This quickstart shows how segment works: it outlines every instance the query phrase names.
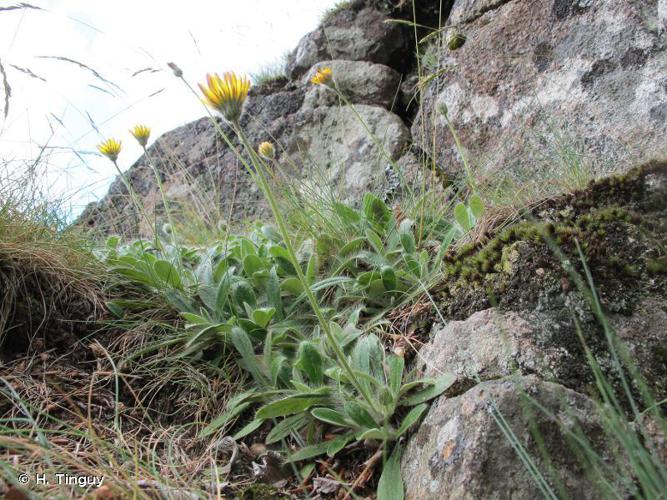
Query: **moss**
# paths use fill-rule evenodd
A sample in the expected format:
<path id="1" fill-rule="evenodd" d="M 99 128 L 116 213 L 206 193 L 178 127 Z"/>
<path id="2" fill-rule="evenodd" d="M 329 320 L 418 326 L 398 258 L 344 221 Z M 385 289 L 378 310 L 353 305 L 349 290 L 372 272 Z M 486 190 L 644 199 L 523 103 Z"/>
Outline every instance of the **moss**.
<path id="1" fill-rule="evenodd" d="M 273 486 L 262 483 L 255 483 L 250 485 L 246 486 L 239 490 L 238 494 L 238 498 L 244 500 L 254 500 L 277 499 L 287 499 L 291 497 Z"/>
<path id="2" fill-rule="evenodd" d="M 461 33 L 456 32 L 451 34 L 448 40 L 447 44 L 449 49 L 453 51 L 457 50 L 463 46 L 466 41 L 466 37 Z"/>
<path id="3" fill-rule="evenodd" d="M 649 281 L 650 275 L 664 273 L 667 266 L 666 257 L 655 257 L 664 253 L 665 204 L 664 197 L 647 189 L 647 176 L 667 175 L 667 163 L 657 167 L 652 164 L 622 177 L 608 179 L 592 184 L 585 190 L 545 202 L 537 209 L 526 214 L 524 219 L 492 235 L 491 239 L 480 244 L 465 244 L 455 255 L 448 255 L 445 264 L 446 273 L 441 295 L 443 310 L 449 311 L 457 320 L 491 304 L 484 288 L 489 288 L 500 306 L 516 307 L 516 303 L 528 308 L 546 294 L 561 295 L 571 292 L 574 286 L 562 282 L 566 274 L 561 260 L 564 255 L 579 273 L 584 274 L 578 249 L 581 250 L 605 305 L 612 312 L 630 312 L 640 297 L 660 287 L 663 282 Z M 554 245 L 558 248 L 559 257 L 554 251 Z M 652 180 L 653 185 L 662 185 Z"/>
<path id="4" fill-rule="evenodd" d="M 662 274 L 667 273 L 667 256 L 663 256 L 661 257 L 647 260 L 646 266 L 649 273 L 654 274 Z"/>

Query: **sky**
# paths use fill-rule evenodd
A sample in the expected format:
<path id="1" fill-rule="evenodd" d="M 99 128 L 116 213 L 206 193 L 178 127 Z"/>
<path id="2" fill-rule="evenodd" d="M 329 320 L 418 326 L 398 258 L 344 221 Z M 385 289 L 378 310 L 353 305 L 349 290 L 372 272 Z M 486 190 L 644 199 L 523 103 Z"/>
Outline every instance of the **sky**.
<path id="1" fill-rule="evenodd" d="M 103 197 L 116 173 L 113 165 L 97 153 L 96 145 L 104 139 L 114 137 L 122 140 L 123 148 L 119 161 L 121 169 L 127 169 L 142 153 L 127 130 L 139 122 L 152 128 L 151 142 L 161 134 L 204 115 L 201 102 L 172 74 L 166 64 L 173 61 L 183 70 L 185 78 L 194 86 L 205 78 L 205 73 L 231 70 L 252 75 L 264 67 L 274 65 L 295 46 L 302 36 L 316 27 L 324 11 L 335 4 L 336 0 L 194 0 L 184 2 L 157 0 L 117 0 L 113 2 L 94 0 L 33 0 L 25 2 L 40 9 L 2 10 L 20 3 L 0 1 L 0 60 L 11 88 L 7 118 L 0 114 L 0 173 L 16 175 L 30 169 L 38 156 L 37 173 L 52 199 L 65 199 L 67 209 L 75 215 L 88 203 Z M 5 111 L 5 94 L 0 81 L 0 110 Z"/>

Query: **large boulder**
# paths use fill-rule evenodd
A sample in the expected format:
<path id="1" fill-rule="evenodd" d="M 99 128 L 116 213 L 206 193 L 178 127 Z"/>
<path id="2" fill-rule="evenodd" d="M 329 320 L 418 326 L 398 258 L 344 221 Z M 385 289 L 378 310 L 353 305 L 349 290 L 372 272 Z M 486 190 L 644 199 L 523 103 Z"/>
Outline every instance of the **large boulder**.
<path id="1" fill-rule="evenodd" d="M 439 58 L 436 70 L 442 74 L 431 81 L 424 93 L 424 106 L 412 129 L 414 138 L 429 155 L 434 148 L 437 163 L 454 174 L 462 171 L 461 159 L 442 112 L 443 104 L 469 158 L 479 166 L 482 175 L 500 170 L 525 178 L 543 166 L 552 169 L 564 161 L 588 162 L 595 168 L 608 170 L 636 164 L 639 160 L 666 156 L 667 149 L 667 11 L 659 6 L 658 0 L 634 1 L 535 0 L 531 2 L 500 0 L 458 0 L 450 13 L 447 30 L 430 48 Z M 422 119 L 435 120 L 436 128 L 420 129 Z M 457 38 L 458 43 L 449 44 L 456 33 L 465 36 Z"/>
<path id="2" fill-rule="evenodd" d="M 402 28 L 397 23 L 389 23 L 389 17 L 382 12 L 373 8 L 360 5 L 356 8 L 346 8 L 333 13 L 314 31 L 303 37 L 288 58 L 288 71 L 291 78 L 298 78 L 317 62 L 329 59 L 362 60 L 397 67 L 405 65 L 405 57 L 410 51 Z"/>
<path id="3" fill-rule="evenodd" d="M 383 187 L 386 180 L 385 168 L 398 158 L 409 142 L 409 131 L 398 116 L 383 108 L 365 105 L 355 105 L 354 108 L 347 106 L 336 106 L 305 109 L 299 114 L 300 122 L 290 139 L 287 149 L 289 160 L 283 159 L 287 169 L 294 164 L 302 167 L 301 175 L 307 188 L 314 188 L 323 192 L 328 189 L 340 192 L 341 199 L 351 202 L 359 201 L 365 192 Z"/>
<path id="4" fill-rule="evenodd" d="M 514 444 L 522 446 L 542 474 L 552 491 L 559 492 L 560 485 L 570 498 L 598 498 L 602 493 L 587 475 L 585 467 L 571 447 L 571 433 L 580 431 L 608 465 L 615 461 L 614 449 L 606 442 L 604 432 L 597 417 L 596 406 L 588 397 L 553 383 L 541 381 L 534 376 L 482 382 L 458 397 L 438 399 L 431 408 L 419 429 L 410 439 L 401 461 L 407 500 L 481 499 L 510 498 L 515 500 L 540 498 L 544 495 L 534 478 L 515 450 Z M 498 423 L 502 419 L 511 431 L 515 444 L 510 440 Z M 542 443 L 549 452 L 548 461 L 539 450 Z M 531 430 L 541 433 L 543 443 L 537 442 Z"/>
<path id="5" fill-rule="evenodd" d="M 450 321 L 447 325 L 434 328 L 430 341 L 420 349 L 418 363 L 422 376 L 433 377 L 442 372 L 455 374 L 457 380 L 450 391 L 455 392 L 475 385 L 478 380 L 490 380 L 517 374 L 534 374 L 544 380 L 557 382 L 569 388 L 583 392 L 595 391 L 591 370 L 574 324 L 558 311 L 508 311 L 492 308 L 476 312 L 464 321 Z M 667 394 L 667 367 L 663 345 L 667 345 L 667 301 L 652 297 L 638 304 L 632 315 L 609 315 L 612 329 L 631 355 L 637 368 L 658 400 Z M 594 326 L 586 324 L 588 337 L 592 337 L 588 346 L 610 378 L 616 375 L 606 338 Z"/>
<path id="6" fill-rule="evenodd" d="M 332 70 L 336 88 L 340 92 L 352 103 L 376 105 L 389 109 L 391 108 L 399 91 L 399 86 L 401 78 L 400 74 L 388 66 L 362 61 L 331 60 L 315 64 L 306 74 L 304 80 L 306 84 L 320 68 L 328 67 Z M 304 102 L 304 106 L 314 107 L 321 106 L 332 106 L 340 103 L 340 97 L 330 88 L 320 85 L 311 85 L 308 90 Z"/>

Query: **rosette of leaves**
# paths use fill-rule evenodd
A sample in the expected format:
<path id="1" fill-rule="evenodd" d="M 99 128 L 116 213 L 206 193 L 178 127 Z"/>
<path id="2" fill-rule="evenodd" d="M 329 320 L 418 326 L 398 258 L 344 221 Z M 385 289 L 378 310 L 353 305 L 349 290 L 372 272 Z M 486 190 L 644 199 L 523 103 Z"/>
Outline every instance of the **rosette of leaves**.
<path id="1" fill-rule="evenodd" d="M 321 262 L 329 260 L 333 276 L 350 276 L 354 280 L 337 287 L 335 304 L 339 306 L 346 303 L 364 302 L 369 312 L 379 312 L 394 306 L 434 270 L 433 264 L 439 262 L 454 238 L 460 234 L 458 228 L 452 224 L 441 224 L 442 239 L 438 243 L 440 250 L 436 256 L 418 245 L 415 236 L 415 223 L 410 219 L 404 219 L 399 222 L 384 201 L 371 194 L 366 194 L 361 209 L 356 209 L 341 203 L 333 203 L 333 210 L 343 225 L 347 226 L 355 237 L 346 240 L 327 234 L 322 234 L 316 243 Z"/>
<path id="2" fill-rule="evenodd" d="M 258 406 L 253 418 L 233 435 L 239 439 L 267 424 L 271 428 L 266 437 L 266 444 L 271 446 L 288 439 L 300 448 L 288 458 L 290 462 L 297 462 L 324 454 L 333 457 L 350 444 L 372 440 L 387 451 L 421 419 L 427 408 L 427 402 L 441 394 L 454 382 L 455 376 L 448 374 L 435 378 L 415 378 L 413 373 L 406 374 L 403 357 L 387 355 L 378 337 L 373 334 L 364 334 L 350 323 L 345 329 L 332 322 L 331 328 L 347 355 L 358 384 L 364 385 L 376 398 L 371 404 L 362 398 L 323 341 L 316 333 L 309 339 L 300 342 L 293 358 L 289 359 L 280 349 L 276 349 L 267 341 L 262 352 L 257 353 L 246 333 L 239 329 L 233 332 L 233 341 L 242 359 L 243 366 L 251 375 L 257 388 L 239 395 L 228 403 L 226 411 L 202 431 L 203 436 L 214 433 L 250 407 Z"/>

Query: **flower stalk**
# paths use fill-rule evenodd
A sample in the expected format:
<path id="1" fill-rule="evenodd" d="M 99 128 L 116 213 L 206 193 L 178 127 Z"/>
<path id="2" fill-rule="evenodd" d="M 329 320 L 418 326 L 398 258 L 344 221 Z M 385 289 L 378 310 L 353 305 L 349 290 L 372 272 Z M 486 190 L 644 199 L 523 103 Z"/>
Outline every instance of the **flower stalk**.
<path id="1" fill-rule="evenodd" d="M 378 409 L 372 398 L 363 385 L 358 383 L 357 378 L 348 362 L 345 354 L 339 346 L 323 313 L 297 258 L 295 249 L 292 244 L 287 226 L 270 187 L 264 171 L 263 161 L 249 143 L 239 124 L 233 124 L 234 130 L 250 156 L 254 169 L 254 176 L 268 201 L 289 255 L 308 300 L 328 341 L 338 360 L 352 383 L 372 409 L 378 414 L 383 414 Z"/>
<path id="2" fill-rule="evenodd" d="M 344 371 L 348 376 L 351 382 L 366 402 L 378 415 L 382 414 L 366 388 L 358 380 L 347 359 L 345 354 L 337 342 L 302 269 L 291 241 L 287 226 L 264 173 L 264 163 L 247 139 L 239 123 L 240 113 L 228 113 L 229 108 L 235 110 L 238 103 L 242 105 L 246 98 L 250 85 L 249 81 L 245 82 L 232 74 L 226 77 L 224 82 L 217 76 L 206 75 L 208 86 L 198 85 L 206 97 L 204 102 L 210 107 L 217 110 L 231 125 L 250 157 L 250 165 L 235 146 L 207 107 L 207 112 L 217 132 L 236 156 L 265 195 L 284 242 L 292 264 L 296 271 L 297 277 L 302 285 L 307 298 L 331 348 Z M 197 94 L 182 76 L 180 78 L 193 93 Z M 235 101 L 234 105 L 230 107 L 228 101 Z M 229 88 L 235 85 L 233 89 Z"/>
<path id="3" fill-rule="evenodd" d="M 149 227 L 152 228 L 155 234 L 155 228 L 148 217 L 139 201 L 135 191 L 131 184 L 125 175 L 121 170 L 117 162 L 118 157 L 122 149 L 122 141 L 111 138 L 98 144 L 97 148 L 100 153 L 105 156 L 111 161 L 118 173 L 121 180 L 127 189 L 134 205 L 146 221 Z"/>
<path id="4" fill-rule="evenodd" d="M 153 172 L 161 197 L 165 211 L 168 227 L 172 228 L 168 235 L 173 243 L 175 239 L 174 225 L 169 206 L 163 186 L 161 177 L 158 170 L 153 161 L 147 149 L 147 145 L 151 130 L 147 125 L 139 124 L 134 127 L 130 132 L 142 148 L 143 152 L 148 164 Z"/>

